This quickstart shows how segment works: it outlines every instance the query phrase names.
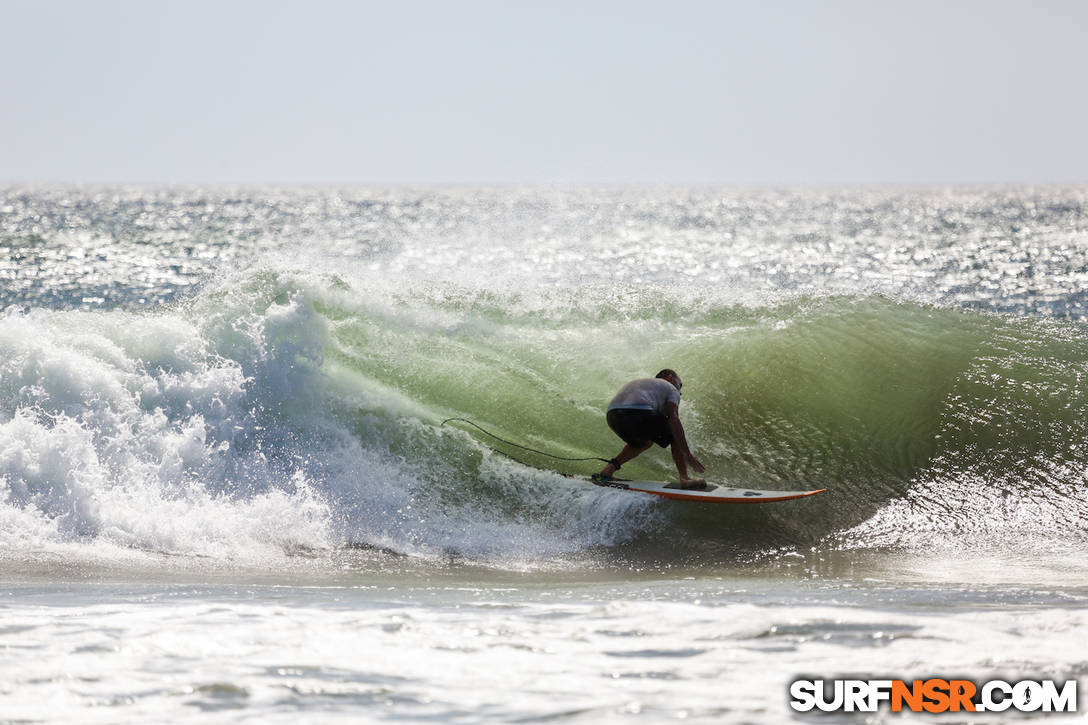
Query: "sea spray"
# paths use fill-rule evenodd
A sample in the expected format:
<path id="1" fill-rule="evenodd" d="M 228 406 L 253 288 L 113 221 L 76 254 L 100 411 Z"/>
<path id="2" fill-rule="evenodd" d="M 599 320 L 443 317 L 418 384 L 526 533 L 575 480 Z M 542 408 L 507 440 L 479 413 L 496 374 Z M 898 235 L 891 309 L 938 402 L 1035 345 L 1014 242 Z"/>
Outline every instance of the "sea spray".
<path id="1" fill-rule="evenodd" d="M 980 514 L 968 496 L 993 460 L 1001 460 L 1005 505 L 985 512 L 994 529 L 1017 524 L 1037 495 L 1060 495 L 1065 513 L 1050 519 L 1078 531 L 1088 510 L 1076 492 L 1083 477 L 1078 439 L 1085 406 L 1078 383 L 1088 356 L 1074 323 L 1035 323 L 871 296 L 800 297 L 768 308 L 673 299 L 656 316 L 638 300 L 625 311 L 620 301 L 573 293 L 543 321 L 519 310 L 522 298 L 429 287 L 424 293 L 355 287 L 344 279 L 279 269 L 228 276 L 182 306 L 156 314 L 115 311 L 10 313 L 0 322 L 3 455 L 8 507 L 34 516 L 35 541 L 46 523 L 57 542 L 98 539 L 133 548 L 231 557 L 360 544 L 427 556 L 461 555 L 531 560 L 618 546 L 624 555 L 705 548 L 725 552 L 808 545 L 848 534 L 849 545 L 887 545 L 889 536 L 875 527 L 869 542 L 858 526 L 931 490 L 952 501 L 896 524 L 895 544 L 910 546 L 913 529 L 932 531 Z M 681 367 L 688 382 L 681 411 L 702 459 L 721 480 L 763 488 L 827 487 L 826 500 L 740 511 L 694 511 L 580 483 L 559 474 L 588 474 L 587 465 L 558 462 L 439 425 L 446 415 L 465 415 L 527 445 L 568 456 L 610 456 L 619 444 L 602 423 L 601 409 L 616 385 L 668 363 Z M 650 453 L 630 465 L 630 475 L 659 479 L 670 475 L 668 456 Z M 622 365 L 607 364 L 614 347 L 629 350 Z M 620 314 L 632 315 L 623 329 L 612 321 Z"/>
<path id="2" fill-rule="evenodd" d="M 21 541 L 79 546 L 110 541 L 131 551 L 189 552 L 229 558 L 367 546 L 416 555 L 534 563 L 585 554 L 661 557 L 841 546 L 925 548 L 938 536 L 954 545 L 990 538 L 1029 547 L 1041 539 L 1074 540 L 1084 528 L 1084 312 L 1083 189 L 779 191 L 700 189 L 645 190 L 68 188 L 0 189 L 0 276 L 0 418 L 4 498 L 5 535 Z M 469 431 L 441 429 L 441 419 L 469 416 L 510 440 L 569 457 L 614 456 L 620 442 L 603 426 L 602 409 L 619 385 L 667 366 L 681 369 L 687 384 L 681 411 L 694 447 L 717 480 L 763 488 L 827 487 L 820 499 L 750 511 L 700 509 L 592 487 L 563 476 L 593 470 L 498 447 Z M 624 468 L 629 475 L 661 480 L 673 474 L 669 457 L 657 448 Z"/>

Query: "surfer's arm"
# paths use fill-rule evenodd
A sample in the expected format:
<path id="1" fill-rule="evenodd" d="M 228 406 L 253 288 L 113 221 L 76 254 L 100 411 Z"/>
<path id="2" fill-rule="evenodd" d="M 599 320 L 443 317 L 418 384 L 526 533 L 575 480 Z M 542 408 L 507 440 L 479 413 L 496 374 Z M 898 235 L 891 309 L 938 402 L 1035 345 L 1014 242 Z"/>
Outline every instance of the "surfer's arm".
<path id="1" fill-rule="evenodd" d="M 687 479 L 687 464 L 691 464 L 694 469 L 701 474 L 706 469 L 697 458 L 691 452 L 687 442 L 685 432 L 679 417 L 677 404 L 670 402 L 665 403 L 665 415 L 672 438 L 672 449 L 674 461 L 682 479 Z"/>

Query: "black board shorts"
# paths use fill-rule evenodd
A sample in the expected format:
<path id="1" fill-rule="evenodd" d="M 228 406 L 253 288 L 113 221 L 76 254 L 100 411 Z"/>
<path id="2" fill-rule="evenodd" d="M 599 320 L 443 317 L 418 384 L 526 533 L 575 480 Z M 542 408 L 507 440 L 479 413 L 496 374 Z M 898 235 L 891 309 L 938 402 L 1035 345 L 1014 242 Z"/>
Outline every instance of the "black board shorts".
<path id="1" fill-rule="evenodd" d="M 664 448 L 672 444 L 672 436 L 667 420 L 664 415 L 649 410 L 617 408 L 606 412 L 606 421 L 611 430 L 626 443 L 636 448 L 641 448 L 652 442 Z"/>

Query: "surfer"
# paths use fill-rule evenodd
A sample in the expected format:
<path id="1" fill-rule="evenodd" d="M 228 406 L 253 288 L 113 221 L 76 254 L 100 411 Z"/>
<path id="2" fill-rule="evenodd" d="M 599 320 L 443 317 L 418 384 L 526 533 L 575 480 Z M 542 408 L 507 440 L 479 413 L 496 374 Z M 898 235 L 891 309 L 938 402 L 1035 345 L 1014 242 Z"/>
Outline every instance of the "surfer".
<path id="1" fill-rule="evenodd" d="M 701 488 L 706 486 L 705 479 L 688 477 L 688 464 L 698 473 L 704 472 L 705 468 L 689 449 L 683 428 L 678 415 L 682 384 L 681 378 L 675 371 L 665 368 L 652 379 L 637 379 L 626 384 L 610 402 L 606 415 L 607 424 L 626 444 L 622 451 L 606 465 L 595 478 L 607 481 L 624 464 L 647 450 L 655 443 L 662 447 L 669 447 L 680 478 L 680 488 Z"/>

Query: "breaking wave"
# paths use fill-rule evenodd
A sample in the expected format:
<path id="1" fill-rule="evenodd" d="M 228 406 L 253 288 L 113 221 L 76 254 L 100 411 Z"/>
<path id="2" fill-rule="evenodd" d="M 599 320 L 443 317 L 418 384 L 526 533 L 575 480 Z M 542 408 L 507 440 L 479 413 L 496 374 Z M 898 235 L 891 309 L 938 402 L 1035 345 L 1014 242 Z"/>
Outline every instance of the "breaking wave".
<path id="1" fill-rule="evenodd" d="M 796 297 L 765 304 L 721 304 L 710 297 L 651 289 L 629 295 L 592 288 L 498 295 L 442 283 L 401 288 L 389 280 L 314 275 L 267 268 L 211 286 L 190 300 L 159 313 L 64 311 L 10 312 L 0 320 L 0 532 L 7 553 L 93 546 L 238 560 L 360 545 L 420 556 L 458 556 L 523 563 L 613 552 L 652 558 L 697 550 L 717 556 L 796 546 L 921 547 L 936 543 L 1083 541 L 1087 517 L 1085 432 L 1088 347 L 1081 323 L 989 315 L 870 295 Z M 557 464 L 441 421 L 453 415 L 470 418 L 505 438 L 566 457 L 613 456 L 620 445 L 603 423 L 602 408 L 621 383 L 669 365 L 686 380 L 682 419 L 713 480 L 763 489 L 828 488 L 821 497 L 763 507 L 696 506 L 595 487 L 561 474 L 591 474 L 593 464 Z M 656 450 L 623 469 L 630 477 L 662 479 L 670 474 L 670 458 Z"/>

